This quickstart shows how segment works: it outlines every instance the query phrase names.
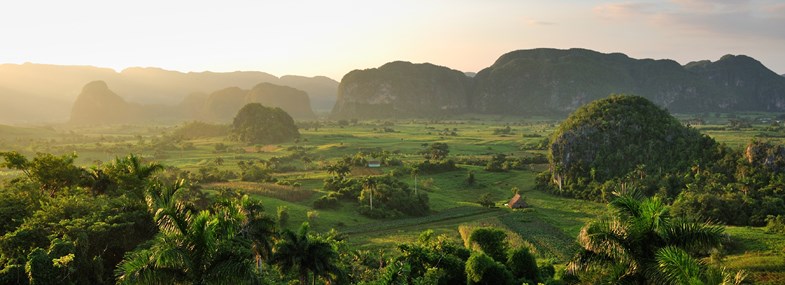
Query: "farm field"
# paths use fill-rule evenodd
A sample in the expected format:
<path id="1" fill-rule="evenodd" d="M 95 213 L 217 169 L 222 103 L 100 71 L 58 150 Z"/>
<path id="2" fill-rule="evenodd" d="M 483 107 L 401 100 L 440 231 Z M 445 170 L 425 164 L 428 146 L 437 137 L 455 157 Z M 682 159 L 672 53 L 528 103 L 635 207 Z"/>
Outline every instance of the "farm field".
<path id="1" fill-rule="evenodd" d="M 491 226 L 505 230 L 512 245 L 528 245 L 539 258 L 553 261 L 559 267 L 567 262 L 578 247 L 575 238 L 584 224 L 604 212 L 606 206 L 601 203 L 559 197 L 534 189 L 535 176 L 547 168 L 545 163 L 534 163 L 521 168 L 504 172 L 486 172 L 482 166 L 463 163 L 475 160 L 487 160 L 498 153 L 513 157 L 536 157 L 545 155 L 545 141 L 558 124 L 557 120 L 545 118 L 525 118 L 476 116 L 437 120 L 326 122 L 300 129 L 301 137 L 295 142 L 271 145 L 245 145 L 223 136 L 186 139 L 171 136 L 178 126 L 151 126 L 96 127 L 76 129 L 26 129 L 11 136 L 0 135 L 0 150 L 16 150 L 28 156 L 40 151 L 61 154 L 76 152 L 78 165 L 94 165 L 133 153 L 138 154 L 148 161 L 154 161 L 195 174 L 211 167 L 221 171 L 239 172 L 241 163 L 282 158 L 285 171 L 271 173 L 278 182 L 243 182 L 236 178 L 201 185 L 203 193 L 216 196 L 227 190 L 239 190 L 262 200 L 267 212 L 273 215 L 278 208 L 287 207 L 291 218 L 287 226 L 294 230 L 302 221 L 309 221 L 315 232 L 337 230 L 351 248 L 394 253 L 398 243 L 415 241 L 420 233 L 429 229 L 461 243 L 463 233 L 474 227 Z M 331 175 L 325 168 L 329 164 L 357 154 L 382 151 L 403 165 L 374 168 L 354 166 L 348 176 L 359 178 L 397 172 L 396 177 L 429 196 L 430 214 L 420 217 L 372 219 L 358 213 L 359 202 L 341 201 L 338 209 L 314 209 L 314 202 L 326 193 L 322 182 Z M 767 233 L 762 227 L 725 227 L 732 244 L 722 262 L 730 269 L 747 271 L 755 284 L 782 284 L 785 280 L 785 236 Z M 752 125 L 729 129 L 727 115 L 710 116 L 705 125 L 695 125 L 701 132 L 733 147 L 741 147 L 753 139 L 785 143 L 785 132 L 781 124 L 762 123 L 757 119 L 771 114 L 746 114 Z M 405 166 L 422 160 L 424 144 L 438 143 L 449 145 L 449 158 L 457 160 L 459 169 L 437 173 L 421 173 L 415 178 Z M 503 206 L 512 195 L 512 188 L 517 188 L 531 208 L 513 211 Z M 481 195 L 489 195 L 497 207 L 483 207 L 478 202 Z M 11 179 L 19 173 L 3 169 L 0 179 Z M 468 175 L 473 175 L 475 182 L 467 183 Z"/>

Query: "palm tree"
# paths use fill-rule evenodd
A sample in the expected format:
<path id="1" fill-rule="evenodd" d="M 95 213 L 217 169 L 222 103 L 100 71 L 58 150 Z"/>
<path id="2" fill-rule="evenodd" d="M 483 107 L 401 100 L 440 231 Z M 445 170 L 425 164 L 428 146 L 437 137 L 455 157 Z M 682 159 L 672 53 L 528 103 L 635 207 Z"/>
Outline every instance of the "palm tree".
<path id="1" fill-rule="evenodd" d="M 250 240 L 255 257 L 257 268 L 261 270 L 262 260 L 268 260 L 271 258 L 273 246 L 273 239 L 277 233 L 275 226 L 275 221 L 264 213 L 264 208 L 260 200 L 252 199 L 248 195 L 244 195 L 238 200 L 233 200 L 225 201 L 219 209 L 223 209 L 224 217 L 229 218 L 237 218 L 240 222 L 240 228 L 238 234 Z M 241 214 L 237 217 L 230 213 Z"/>
<path id="2" fill-rule="evenodd" d="M 411 173 L 414 177 L 414 193 L 416 197 L 417 195 L 417 177 L 420 172 L 420 168 L 415 166 L 412 170 Z"/>
<path id="3" fill-rule="evenodd" d="M 679 249 L 688 257 L 693 258 L 686 252 L 705 252 L 710 249 L 719 247 L 724 235 L 722 227 L 705 223 L 696 223 L 669 216 L 667 207 L 659 198 L 649 198 L 641 199 L 634 194 L 624 194 L 610 202 L 610 214 L 584 225 L 578 236 L 578 242 L 582 249 L 568 265 L 568 271 L 573 274 L 599 272 L 604 282 L 621 283 L 644 284 L 656 281 L 660 284 L 667 284 L 674 279 L 666 278 L 667 270 L 660 265 L 669 252 Z M 690 271 L 691 276 L 697 276 Z"/>
<path id="4" fill-rule="evenodd" d="M 313 283 L 318 276 L 329 279 L 330 274 L 339 272 L 335 264 L 338 257 L 338 252 L 334 245 L 330 240 L 320 237 L 308 234 L 309 226 L 305 221 L 297 233 L 287 230 L 282 233 L 282 238 L 276 245 L 273 255 L 272 261 L 280 266 L 282 270 L 287 272 L 296 271 L 301 285 L 307 283 L 309 272 L 313 274 Z"/>
<path id="5" fill-rule="evenodd" d="M 112 181 L 110 177 L 101 169 L 94 166 L 84 171 L 84 177 L 83 182 L 86 187 L 90 188 L 91 194 L 94 196 L 105 194 L 111 185 Z"/>
<path id="6" fill-rule="evenodd" d="M 372 177 L 369 176 L 364 179 L 363 183 L 363 187 L 368 190 L 369 194 L 370 209 L 372 212 L 373 208 L 373 195 L 377 185 L 377 180 Z"/>
<path id="7" fill-rule="evenodd" d="M 115 166 L 121 169 L 126 173 L 129 174 L 135 178 L 142 180 L 149 178 L 153 174 L 158 171 L 163 170 L 163 165 L 153 162 L 143 165 L 140 158 L 134 154 L 130 154 L 124 158 L 115 158 Z"/>
<path id="8" fill-rule="evenodd" d="M 258 281 L 257 271 L 253 261 L 252 241 L 240 234 L 245 218 L 244 213 L 237 211 L 237 207 L 218 208 L 215 214 L 205 210 L 197 212 L 173 198 L 182 185 L 181 181 L 169 187 L 163 187 L 152 190 L 147 193 L 157 193 L 157 197 L 148 194 L 148 204 L 160 231 L 151 242 L 150 248 L 135 251 L 127 254 L 116 270 L 118 277 L 118 283 L 127 284 L 225 284 L 254 283 Z"/>
<path id="9" fill-rule="evenodd" d="M 165 169 L 161 164 L 152 162 L 144 165 L 139 157 L 133 154 L 129 154 L 126 158 L 116 158 L 113 164 L 109 165 L 107 169 L 108 174 L 115 180 L 119 188 L 141 196 L 142 193 L 150 177 L 156 172 Z"/>
<path id="10" fill-rule="evenodd" d="M 351 172 L 351 168 L 350 167 L 347 163 L 343 161 L 336 162 L 338 163 L 328 165 L 327 168 L 327 172 L 331 174 L 333 174 L 337 176 L 341 179 L 345 178 L 346 175 Z"/>
<path id="11" fill-rule="evenodd" d="M 658 250 L 656 256 L 659 273 L 654 281 L 658 284 L 729 284 L 737 285 L 742 283 L 746 277 L 746 272 L 742 271 L 733 274 L 723 269 L 719 269 L 715 267 L 705 267 L 699 260 L 692 257 L 685 251 L 677 247 L 669 246 Z"/>

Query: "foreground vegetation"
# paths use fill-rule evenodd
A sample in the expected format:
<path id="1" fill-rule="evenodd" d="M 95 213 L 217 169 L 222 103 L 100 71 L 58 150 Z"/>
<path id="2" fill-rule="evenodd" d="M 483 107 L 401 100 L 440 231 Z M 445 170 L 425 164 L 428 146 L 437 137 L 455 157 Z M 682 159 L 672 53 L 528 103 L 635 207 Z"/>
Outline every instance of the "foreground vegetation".
<path id="1" fill-rule="evenodd" d="M 62 131 L 42 137 L 7 137 L 0 140 L 0 149 L 19 151 L 33 165 L 59 165 L 65 171 L 39 175 L 9 164 L 4 172 L 2 240 L 3 283 L 15 284 L 36 278 L 60 278 L 58 283 L 132 283 L 142 280 L 200 280 L 206 284 L 228 272 L 264 283 L 327 281 L 431 284 L 436 279 L 451 285 L 459 269 L 462 282 L 576 282 L 592 280 L 589 276 L 571 280 L 565 268 L 582 246 L 575 241 L 584 226 L 607 212 L 605 204 L 561 197 L 535 190 L 535 176 L 546 169 L 545 141 L 557 124 L 546 120 L 490 117 L 435 121 L 349 121 L 300 123 L 300 139 L 274 145 L 250 145 L 229 139 L 225 132 L 183 132 L 189 127 L 96 127 Z M 765 227 L 724 227 L 727 235 L 714 250 L 689 252 L 711 268 L 724 268 L 728 273 L 746 270 L 748 282 L 777 284 L 785 279 L 785 237 L 776 231 L 776 218 L 771 218 L 771 232 Z M 697 128 L 735 149 L 755 138 L 776 145 L 782 141 L 770 122 L 732 130 L 728 115 L 707 115 L 708 124 Z M 291 261 L 280 252 L 295 252 L 310 245 L 321 247 L 327 260 L 307 260 L 306 255 Z M 532 207 L 522 210 L 485 207 L 504 204 L 512 195 L 515 187 Z M 187 262 L 166 262 L 166 256 L 151 257 L 183 247 L 191 248 L 202 243 L 204 252 L 192 252 L 170 260 L 195 260 Z M 472 234 L 489 230 L 498 249 L 475 244 Z M 153 276 L 150 268 L 168 268 L 169 277 Z M 454 260 L 453 267 L 429 263 L 435 258 Z M 526 272 L 519 263 L 531 263 L 527 251 L 537 263 Z M 78 173 L 78 179 L 46 179 Z M 381 168 L 367 168 L 368 161 L 380 161 Z M 399 208 L 414 202 L 423 204 L 410 210 Z M 444 157 L 437 142 L 448 146 Z M 269 239 L 258 241 L 251 231 Z M 206 237 L 216 238 L 217 243 L 205 243 Z M 142 261 L 159 260 L 160 264 L 147 264 Z M 489 281 L 490 276 L 510 279 Z M 370 194 L 376 204 L 371 211 Z M 182 178 L 189 182 L 175 186 Z M 36 151 L 55 155 L 35 155 Z"/>

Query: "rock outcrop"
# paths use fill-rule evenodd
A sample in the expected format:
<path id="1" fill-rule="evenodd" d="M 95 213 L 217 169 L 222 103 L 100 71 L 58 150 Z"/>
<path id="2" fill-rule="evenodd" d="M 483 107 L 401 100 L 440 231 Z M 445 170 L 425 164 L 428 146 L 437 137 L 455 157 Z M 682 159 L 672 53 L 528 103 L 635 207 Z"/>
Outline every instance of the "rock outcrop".
<path id="1" fill-rule="evenodd" d="M 726 99 L 715 106 L 725 110 L 738 111 L 765 111 L 772 112 L 785 110 L 785 79 L 767 68 L 760 62 L 750 57 L 742 55 L 726 55 L 716 62 L 702 61 L 690 63 L 685 66 L 686 70 L 693 72 L 712 84 L 722 90 L 721 94 L 725 94 Z M 705 100 L 713 100 L 711 94 L 704 94 Z"/>
<path id="2" fill-rule="evenodd" d="M 311 108 L 311 104 L 308 94 L 304 91 L 286 86 L 277 85 L 269 83 L 260 83 L 248 92 L 245 98 L 245 103 L 260 103 L 265 106 L 270 107 L 279 107 L 289 114 L 293 118 L 299 120 L 314 120 L 316 117 Z"/>
<path id="3" fill-rule="evenodd" d="M 246 103 L 245 98 L 248 91 L 237 87 L 229 87 L 210 93 L 204 103 L 203 109 L 204 111 L 204 119 L 208 121 L 227 123 L 231 121 L 237 113 Z"/>
<path id="4" fill-rule="evenodd" d="M 633 176 L 641 177 L 649 173 L 668 173 L 684 171 L 696 163 L 702 165 L 704 159 L 715 157 L 716 142 L 708 136 L 701 135 L 697 130 L 684 126 L 665 110 L 642 97 L 616 95 L 592 102 L 579 108 L 563 121 L 551 137 L 548 154 L 553 182 L 560 190 L 582 198 L 599 199 L 598 193 L 586 193 L 582 191 L 590 184 L 600 185 L 609 180 Z"/>
<path id="5" fill-rule="evenodd" d="M 634 59 L 620 53 L 607 54 L 584 49 L 543 49 L 513 51 L 502 56 L 491 66 L 471 77 L 453 70 L 428 64 L 414 64 L 403 62 L 392 62 L 377 69 L 355 70 L 346 75 L 339 86 L 338 97 L 332 116 L 336 118 L 425 117 L 449 114 L 472 113 L 521 115 L 565 115 L 587 103 L 616 93 L 633 94 L 641 96 L 670 111 L 678 113 L 750 111 L 785 112 L 785 78 L 777 75 L 757 61 L 747 56 L 726 56 L 715 62 L 707 61 L 693 62 L 683 66 L 672 60 Z"/>
<path id="6" fill-rule="evenodd" d="M 104 81 L 94 81 L 85 85 L 73 105 L 70 119 L 70 123 L 75 124 L 109 124 L 126 123 L 136 120 L 135 115 L 141 115 L 139 106 L 127 102 L 121 97 L 113 92 Z"/>
<path id="7" fill-rule="evenodd" d="M 331 118 L 380 118 L 427 117 L 441 115 L 466 113 L 469 109 L 472 80 L 459 71 L 440 66 L 429 64 L 413 64 L 409 62 L 398 61 L 386 64 L 378 68 L 352 71 L 344 76 L 338 88 L 338 100 L 331 114 Z"/>

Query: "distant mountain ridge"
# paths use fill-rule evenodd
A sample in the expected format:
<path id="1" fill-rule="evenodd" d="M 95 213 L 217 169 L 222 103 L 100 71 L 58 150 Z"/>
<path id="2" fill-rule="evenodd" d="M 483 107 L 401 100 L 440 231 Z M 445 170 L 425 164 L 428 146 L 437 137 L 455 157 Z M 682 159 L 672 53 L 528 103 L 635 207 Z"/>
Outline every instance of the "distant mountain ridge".
<path id="1" fill-rule="evenodd" d="M 312 109 L 330 111 L 335 101 L 338 82 L 323 76 L 309 77 L 287 75 L 279 78 L 264 72 L 252 71 L 222 72 L 190 72 L 186 73 L 155 68 L 132 67 L 118 72 L 111 69 L 88 66 L 68 66 L 25 63 L 26 64 L 0 64 L 0 122 L 51 121 L 66 121 L 70 114 L 70 107 L 85 84 L 94 81 L 103 81 L 127 101 L 147 105 L 155 104 L 174 105 L 179 103 L 191 94 L 198 93 L 204 94 L 232 86 L 249 89 L 262 82 L 288 86 L 307 92 L 313 101 Z M 4 113 L 5 109 L 14 113 Z M 37 106 L 37 108 L 28 108 L 28 106 Z"/>
<path id="2" fill-rule="evenodd" d="M 94 81 L 85 85 L 73 105 L 68 123 L 75 125 L 94 125 L 140 123 L 169 123 L 190 120 L 196 120 L 223 123 L 230 123 L 240 109 L 248 103 L 261 103 L 266 106 L 273 107 L 279 107 L 295 118 L 302 120 L 311 120 L 317 118 L 310 107 L 310 101 L 306 92 L 291 87 L 277 85 L 269 83 L 261 83 L 250 90 L 245 90 L 238 87 L 225 88 L 206 95 L 202 93 L 193 93 L 189 95 L 176 105 L 150 104 L 141 104 L 127 101 L 111 90 L 107 83 L 103 81 Z"/>
<path id="3" fill-rule="evenodd" d="M 785 111 L 785 78 L 776 74 L 751 57 L 727 55 L 715 62 L 707 61 L 693 62 L 683 66 L 672 60 L 634 59 L 620 53 L 607 54 L 585 49 L 570 49 L 566 50 L 542 48 L 505 53 L 491 66 L 482 70 L 472 77 L 455 78 L 452 88 L 433 78 L 445 76 L 451 69 L 444 67 L 436 68 L 428 64 L 409 64 L 411 71 L 405 73 L 383 66 L 377 69 L 357 70 L 351 72 L 340 81 L 338 100 L 331 116 L 337 118 L 372 118 L 409 116 L 402 108 L 385 109 L 393 112 L 368 114 L 355 111 L 373 109 L 384 106 L 399 106 L 418 105 L 421 117 L 444 114 L 442 104 L 431 103 L 448 99 L 465 108 L 454 109 L 455 113 L 505 114 L 530 116 L 539 115 L 566 114 L 587 103 L 617 93 L 626 93 L 642 96 L 671 111 L 685 113 L 715 111 Z M 377 100 L 363 108 L 341 108 L 354 102 L 373 102 L 373 98 L 387 98 L 384 102 Z M 388 96 L 391 94 L 420 94 L 417 96 Z M 426 80 L 435 86 L 412 83 Z M 431 90 L 444 90 L 437 97 Z"/>

